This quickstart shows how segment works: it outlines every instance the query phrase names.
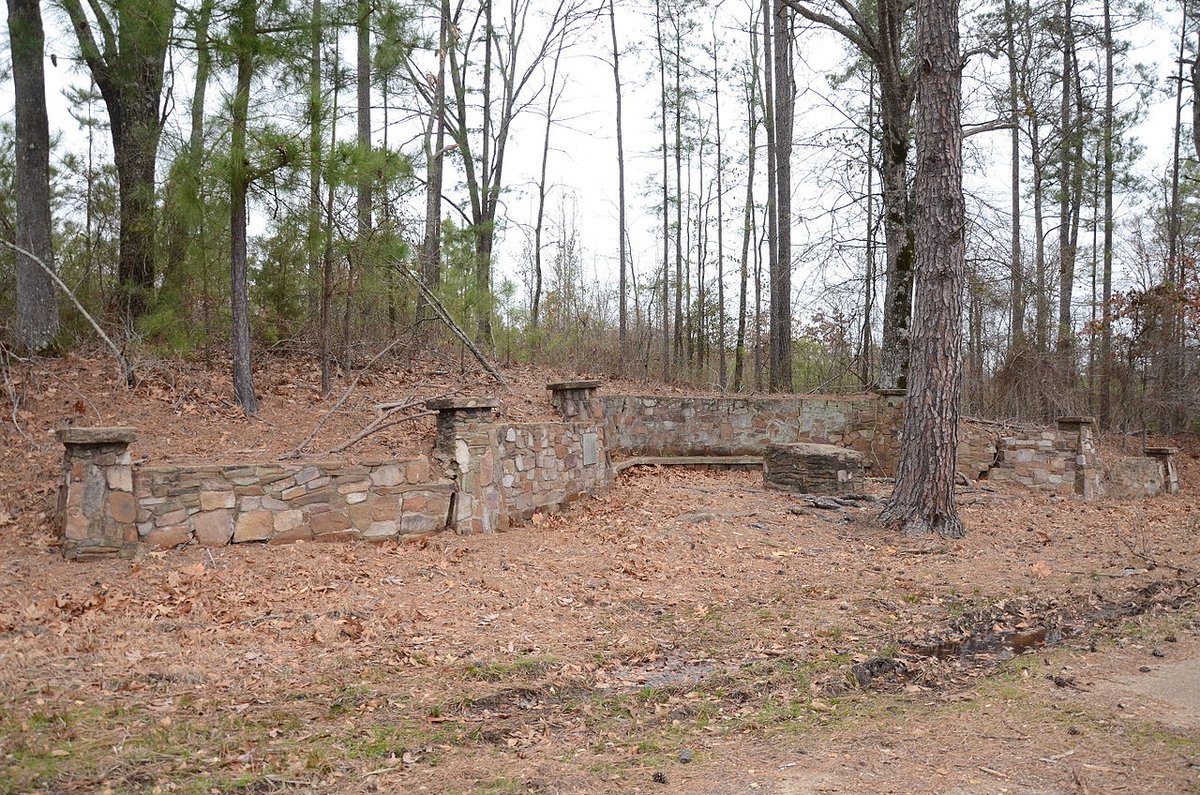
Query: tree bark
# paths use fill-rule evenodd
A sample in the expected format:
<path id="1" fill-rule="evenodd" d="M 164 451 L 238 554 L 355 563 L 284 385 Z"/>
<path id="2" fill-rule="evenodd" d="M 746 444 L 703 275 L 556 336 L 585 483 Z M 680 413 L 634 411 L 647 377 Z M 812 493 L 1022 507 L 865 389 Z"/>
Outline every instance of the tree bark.
<path id="1" fill-rule="evenodd" d="M 8 0 L 8 20 L 14 88 L 15 120 L 15 164 L 16 244 L 53 268 L 49 159 L 50 146 L 44 75 L 44 37 L 39 0 Z M 37 354 L 51 348 L 59 331 L 59 318 L 54 284 L 51 275 L 36 262 L 19 252 L 16 256 L 16 329 L 18 342 L 25 351 Z"/>
<path id="2" fill-rule="evenodd" d="M 620 75 L 619 50 L 615 17 L 615 0 L 609 0 L 610 29 L 612 42 L 612 64 L 615 94 L 615 113 L 618 175 L 618 242 L 619 252 L 618 317 L 619 339 L 622 357 L 624 357 L 627 338 L 627 313 L 628 295 L 626 256 L 627 244 L 625 163 L 623 133 L 622 85 Z"/>
<path id="3" fill-rule="evenodd" d="M 785 0 L 775 0 L 773 58 L 775 101 L 774 128 L 776 185 L 775 194 L 776 232 L 777 236 L 776 253 L 770 280 L 770 322 L 769 383 L 771 392 L 790 392 L 793 388 L 792 360 L 791 273 L 791 189 L 790 169 L 793 140 L 793 88 L 790 7 Z"/>
<path id="4" fill-rule="evenodd" d="M 911 383 L 905 406 L 905 419 L 895 489 L 880 517 L 883 523 L 909 534 L 937 533 L 946 537 L 961 537 L 966 533 L 953 496 L 960 406 L 963 291 L 965 268 L 965 205 L 962 189 L 961 69 L 958 26 L 958 0 L 916 0 L 916 31 L 918 72 L 916 106 L 917 166 L 915 179 L 918 288 L 914 326 Z"/>
<path id="5" fill-rule="evenodd" d="M 123 293 L 122 302 L 127 322 L 131 324 L 147 311 L 156 276 L 155 243 L 157 216 L 155 201 L 155 167 L 162 122 L 160 108 L 165 62 L 176 5 L 175 0 L 119 0 L 112 5 L 115 22 L 104 15 L 101 4 L 91 3 L 90 8 L 99 15 L 100 43 L 79 0 L 61 0 L 71 21 L 84 59 L 104 99 L 108 111 L 118 185 L 120 216 L 118 278 Z"/>
<path id="6" fill-rule="evenodd" d="M 250 87 L 254 65 L 254 54 L 257 49 L 256 0 L 239 0 L 236 6 L 231 36 L 236 58 L 236 84 L 231 110 L 230 179 L 231 259 L 232 374 L 235 397 L 248 417 L 258 414 L 258 405 L 253 382 L 251 362 L 247 275 L 247 194 L 250 180 L 246 146 Z"/>

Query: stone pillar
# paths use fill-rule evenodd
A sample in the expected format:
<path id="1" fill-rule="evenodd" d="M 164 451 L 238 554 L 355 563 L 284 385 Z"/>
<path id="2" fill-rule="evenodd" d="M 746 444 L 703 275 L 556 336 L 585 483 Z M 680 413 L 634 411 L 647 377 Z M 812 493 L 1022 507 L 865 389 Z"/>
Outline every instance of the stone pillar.
<path id="1" fill-rule="evenodd" d="M 447 397 L 426 401 L 425 406 L 429 409 L 437 412 L 435 451 L 438 455 L 452 460 L 456 454 L 455 441 L 460 432 L 466 425 L 493 422 L 500 404 L 500 399 L 492 397 Z"/>
<path id="2" fill-rule="evenodd" d="M 500 402 L 498 398 L 484 397 L 450 397 L 427 401 L 425 406 L 438 412 L 435 455 L 450 478 L 455 481 L 454 506 L 450 519 L 450 529 L 459 534 L 484 533 L 504 529 L 499 490 L 496 483 L 495 463 L 489 434 L 476 432 L 476 428 L 493 421 Z"/>
<path id="3" fill-rule="evenodd" d="M 1075 493 L 1081 495 L 1084 500 L 1094 500 L 1101 496 L 1102 491 L 1098 452 L 1095 437 L 1095 418 L 1084 416 L 1061 417 L 1057 422 L 1058 430 L 1069 437 L 1075 452 Z"/>
<path id="4" fill-rule="evenodd" d="M 551 391 L 551 403 L 564 420 L 571 421 L 602 419 L 603 409 L 602 404 L 593 401 L 594 392 L 601 385 L 599 380 L 579 380 L 546 384 L 546 388 Z"/>
<path id="5" fill-rule="evenodd" d="M 1176 494 L 1180 493 L 1180 486 L 1176 464 L 1177 448 L 1168 446 L 1161 447 L 1145 447 L 1143 453 L 1157 462 L 1162 476 L 1162 487 L 1163 493 Z"/>
<path id="6" fill-rule="evenodd" d="M 129 427 L 102 427 L 84 428 L 69 427 L 56 429 L 56 437 L 65 446 L 63 482 L 59 494 L 59 512 L 62 523 L 62 554 L 69 559 L 104 557 L 132 558 L 138 547 L 137 517 L 138 507 L 133 491 L 132 461 L 127 447 L 136 439 L 136 429 Z"/>

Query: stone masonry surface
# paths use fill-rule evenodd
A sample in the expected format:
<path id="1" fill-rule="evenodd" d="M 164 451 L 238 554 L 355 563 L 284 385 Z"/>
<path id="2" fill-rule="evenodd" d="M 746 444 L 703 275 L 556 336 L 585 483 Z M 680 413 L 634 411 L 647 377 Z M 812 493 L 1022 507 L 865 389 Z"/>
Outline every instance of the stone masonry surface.
<path id="1" fill-rule="evenodd" d="M 180 466 L 138 466 L 127 451 L 137 434 L 133 428 L 64 428 L 57 432 L 65 450 L 59 505 L 64 555 L 79 558 L 134 555 L 141 548 L 167 548 L 189 543 L 213 546 L 251 542 L 385 540 L 449 529 L 463 534 L 499 531 L 610 487 L 615 476 L 611 456 L 764 456 L 772 445 L 828 445 L 855 465 L 837 468 L 847 483 L 860 483 L 863 470 L 875 476 L 891 475 L 897 462 L 904 396 L 741 398 L 669 396 L 594 396 L 597 382 L 579 381 L 549 385 L 562 422 L 512 423 L 496 420 L 500 402 L 493 398 L 452 398 L 429 405 L 438 412 L 435 448 L 430 456 L 393 460 Z M 959 472 L 969 478 L 1014 482 L 1027 487 L 1093 499 L 1099 496 L 1140 497 L 1179 490 L 1173 448 L 1147 448 L 1147 457 L 1115 462 L 1105 481 L 1090 417 L 1060 419 L 1057 429 L 999 430 L 993 424 L 965 421 L 960 425 Z"/>

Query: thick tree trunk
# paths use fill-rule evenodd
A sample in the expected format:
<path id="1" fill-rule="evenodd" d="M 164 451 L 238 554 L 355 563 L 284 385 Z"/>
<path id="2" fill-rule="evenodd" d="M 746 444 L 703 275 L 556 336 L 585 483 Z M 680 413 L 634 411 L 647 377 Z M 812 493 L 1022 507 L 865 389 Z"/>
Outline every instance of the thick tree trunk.
<path id="1" fill-rule="evenodd" d="M 91 4 L 92 11 L 100 14 L 103 48 L 97 44 L 92 25 L 79 0 L 61 0 L 71 21 L 84 59 L 104 99 L 109 115 L 120 206 L 118 275 L 127 322 L 131 324 L 147 311 L 156 276 L 155 245 L 157 218 L 155 199 L 155 164 L 161 129 L 160 105 L 165 61 L 176 5 L 172 0 L 150 0 L 137 4 L 117 4 L 113 20 L 103 15 L 103 5 Z"/>
<path id="2" fill-rule="evenodd" d="M 8 23 L 11 49 L 15 107 L 15 162 L 16 244 L 39 259 L 48 267 L 53 267 L 52 231 L 50 195 L 49 154 L 50 149 L 43 62 L 44 37 L 38 0 L 8 0 Z M 26 352 L 41 353 L 51 347 L 59 331 L 59 318 L 54 284 L 50 275 L 36 262 L 19 253 L 16 257 L 16 330 L 19 344 Z"/>
<path id="3" fill-rule="evenodd" d="M 918 0 L 916 25 L 918 76 L 916 107 L 917 159 L 916 179 L 918 295 L 914 323 L 911 382 L 905 406 L 905 422 L 895 488 L 881 516 L 882 522 L 909 534 L 937 533 L 950 538 L 966 534 L 954 498 L 955 464 L 960 409 L 963 290 L 965 267 L 965 205 L 962 192 L 961 59 L 958 29 L 958 0 Z"/>

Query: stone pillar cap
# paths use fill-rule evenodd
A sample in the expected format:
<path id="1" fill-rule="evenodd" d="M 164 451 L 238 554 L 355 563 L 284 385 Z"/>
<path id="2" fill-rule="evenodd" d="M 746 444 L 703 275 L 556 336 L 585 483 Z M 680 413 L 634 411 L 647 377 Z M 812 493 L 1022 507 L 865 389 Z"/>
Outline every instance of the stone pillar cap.
<path id="1" fill-rule="evenodd" d="M 1147 446 L 1143 448 L 1144 454 L 1148 456 L 1159 456 L 1176 455 L 1178 451 L 1178 448 L 1173 446 Z"/>
<path id="2" fill-rule="evenodd" d="M 575 380 L 550 383 L 546 383 L 546 389 L 554 391 L 595 389 L 601 385 L 601 380 Z"/>
<path id="3" fill-rule="evenodd" d="M 887 397 L 902 397 L 907 395 L 907 389 L 897 388 L 886 388 L 880 387 L 873 390 L 879 395 Z"/>
<path id="4" fill-rule="evenodd" d="M 1096 424 L 1096 418 L 1092 416 L 1067 416 L 1058 418 L 1057 422 L 1060 424 Z"/>
<path id="5" fill-rule="evenodd" d="M 94 445 L 117 444 L 131 444 L 136 440 L 137 436 L 136 428 L 129 426 L 112 426 L 110 427 L 64 427 L 55 429 L 55 435 L 60 442 L 65 445 Z"/>
<path id="6" fill-rule="evenodd" d="M 425 402 L 425 406 L 429 409 L 437 411 L 476 410 L 494 410 L 500 407 L 500 398 L 482 396 L 484 397 L 449 397 L 432 399 Z"/>

